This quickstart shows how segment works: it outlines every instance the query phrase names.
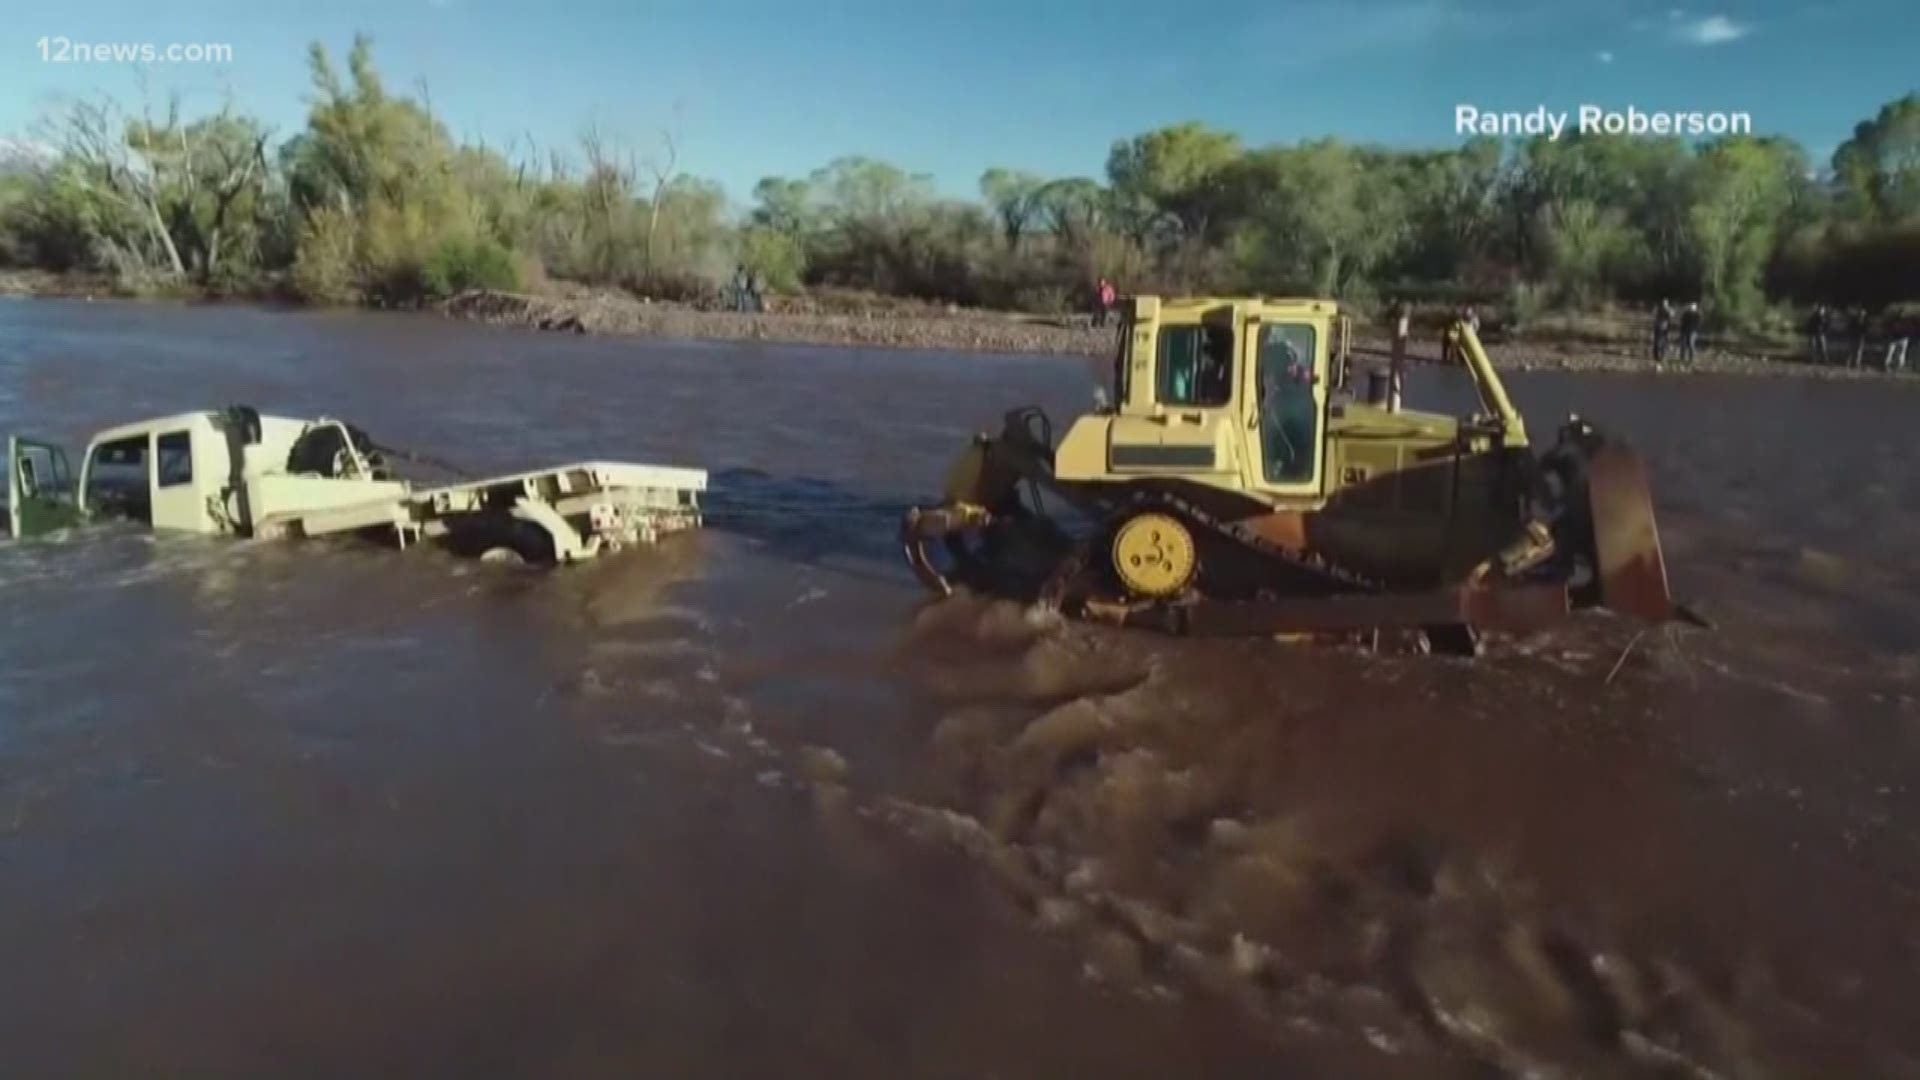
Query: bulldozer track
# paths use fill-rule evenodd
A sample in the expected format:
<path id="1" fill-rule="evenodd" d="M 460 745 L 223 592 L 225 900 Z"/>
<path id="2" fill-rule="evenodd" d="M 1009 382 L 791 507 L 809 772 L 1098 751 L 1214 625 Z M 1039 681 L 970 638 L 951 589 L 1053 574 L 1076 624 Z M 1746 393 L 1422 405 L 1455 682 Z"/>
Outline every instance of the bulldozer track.
<path id="1" fill-rule="evenodd" d="M 1093 532 L 1077 542 L 1042 584 L 1037 600 L 1048 607 L 1065 612 L 1070 606 L 1075 587 L 1104 555 L 1115 526 L 1138 514 L 1156 511 L 1171 514 L 1193 528 L 1250 555 L 1319 582 L 1330 592 L 1384 593 L 1386 584 L 1334 563 L 1317 553 L 1302 552 L 1259 536 L 1246 526 L 1229 522 L 1203 510 L 1191 501 L 1167 491 L 1138 492 L 1107 507 Z M 1179 597 L 1162 600 L 1127 599 L 1145 609 L 1193 608 L 1196 604 L 1225 607 L 1275 598 L 1275 590 L 1261 589 L 1243 600 L 1207 594 L 1205 566 L 1198 580 Z"/>
<path id="2" fill-rule="evenodd" d="M 1171 512 L 1181 519 L 1198 525 L 1215 536 L 1227 540 L 1256 555 L 1284 565 L 1297 573 L 1315 578 L 1339 591 L 1360 592 L 1383 592 L 1387 584 L 1332 562 L 1317 552 L 1299 551 L 1262 537 L 1243 524 L 1226 521 L 1205 511 L 1189 500 L 1168 492 L 1140 492 L 1125 501 L 1124 508 L 1114 517 L 1124 517 L 1154 509 Z"/>

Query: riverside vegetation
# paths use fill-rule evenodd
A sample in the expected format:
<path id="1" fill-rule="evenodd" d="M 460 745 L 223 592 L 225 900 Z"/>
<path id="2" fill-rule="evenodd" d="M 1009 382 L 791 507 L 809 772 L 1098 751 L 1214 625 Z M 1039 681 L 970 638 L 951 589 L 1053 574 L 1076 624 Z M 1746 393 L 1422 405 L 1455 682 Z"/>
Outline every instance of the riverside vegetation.
<path id="1" fill-rule="evenodd" d="M 1398 151 L 1325 139 L 1258 148 L 1197 122 L 1166 127 L 1114 143 L 1102 180 L 988 168 L 976 202 L 938 197 L 930 178 L 869 157 L 840 157 L 804 178 L 766 177 L 743 214 L 681 159 L 674 131 L 636 148 L 589 128 L 567 152 L 460 143 L 435 116 L 428 98 L 393 93 L 375 69 L 369 38 L 358 36 L 341 71 L 318 42 L 308 52 L 313 92 L 305 127 L 282 139 L 232 105 L 199 117 L 99 98 L 73 102 L 0 163 L 0 266 L 82 276 L 117 294 L 279 297 L 315 303 L 423 304 L 479 289 L 551 294 L 569 288 L 712 305 L 737 263 L 785 298 L 844 290 L 975 308 L 1057 314 L 1084 308 L 1100 274 L 1127 290 L 1332 295 L 1363 303 L 1392 295 L 1430 304 L 1482 303 L 1521 326 L 1665 298 L 1701 300 L 1710 329 L 1779 338 L 1795 330 L 1795 306 L 1820 300 L 1876 312 L 1920 296 L 1920 92 L 1892 101 L 1860 123 L 1822 171 L 1786 138 L 1734 136 L 1699 143 L 1628 135 L 1470 141 L 1455 150 Z"/>

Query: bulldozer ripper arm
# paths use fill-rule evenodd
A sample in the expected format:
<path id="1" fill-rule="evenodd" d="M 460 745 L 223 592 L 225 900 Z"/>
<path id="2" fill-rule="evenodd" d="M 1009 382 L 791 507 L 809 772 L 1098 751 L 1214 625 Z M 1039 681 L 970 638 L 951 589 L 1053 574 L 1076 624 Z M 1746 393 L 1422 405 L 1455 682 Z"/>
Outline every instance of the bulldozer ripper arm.
<path id="1" fill-rule="evenodd" d="M 930 590 L 942 597 L 949 596 L 953 593 L 952 583 L 931 563 L 926 548 L 928 541 L 942 541 L 958 533 L 985 528 L 992 521 L 992 515 L 983 507 L 968 503 L 953 503 L 933 508 L 910 508 L 903 518 L 899 534 L 906 560 L 918 579 Z"/>
<path id="2" fill-rule="evenodd" d="M 1464 320 L 1458 320 L 1447 332 L 1457 345 L 1471 373 L 1475 386 L 1484 408 L 1500 421 L 1506 446 L 1525 446 L 1528 440 L 1524 420 L 1512 403 L 1501 380 L 1476 333 Z"/>

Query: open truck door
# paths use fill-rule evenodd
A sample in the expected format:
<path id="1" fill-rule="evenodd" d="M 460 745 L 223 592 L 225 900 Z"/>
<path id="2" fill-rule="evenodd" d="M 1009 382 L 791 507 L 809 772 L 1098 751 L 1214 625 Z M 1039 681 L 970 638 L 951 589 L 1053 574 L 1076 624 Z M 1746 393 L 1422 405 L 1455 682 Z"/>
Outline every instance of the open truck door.
<path id="1" fill-rule="evenodd" d="M 8 476 L 7 489 L 10 533 L 16 540 L 47 534 L 79 524 L 82 515 L 77 505 L 73 475 L 65 451 L 58 445 L 10 436 L 7 451 Z"/>

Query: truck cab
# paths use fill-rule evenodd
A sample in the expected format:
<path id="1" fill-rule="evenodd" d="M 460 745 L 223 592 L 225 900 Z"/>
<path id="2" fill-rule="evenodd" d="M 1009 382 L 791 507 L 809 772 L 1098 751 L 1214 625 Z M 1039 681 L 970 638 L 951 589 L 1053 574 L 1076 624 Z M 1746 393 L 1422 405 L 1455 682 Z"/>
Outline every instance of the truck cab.
<path id="1" fill-rule="evenodd" d="M 377 455 L 364 452 L 365 439 L 339 420 L 265 416 L 247 407 L 178 414 L 109 428 L 92 436 L 74 478 L 63 450 L 54 444 L 18 438 L 9 440 L 9 503 L 12 532 L 17 539 L 41 535 L 88 520 L 128 520 L 162 531 L 205 534 L 250 533 L 255 522 L 252 507 L 348 505 L 406 491 L 406 484 L 388 475 Z"/>

